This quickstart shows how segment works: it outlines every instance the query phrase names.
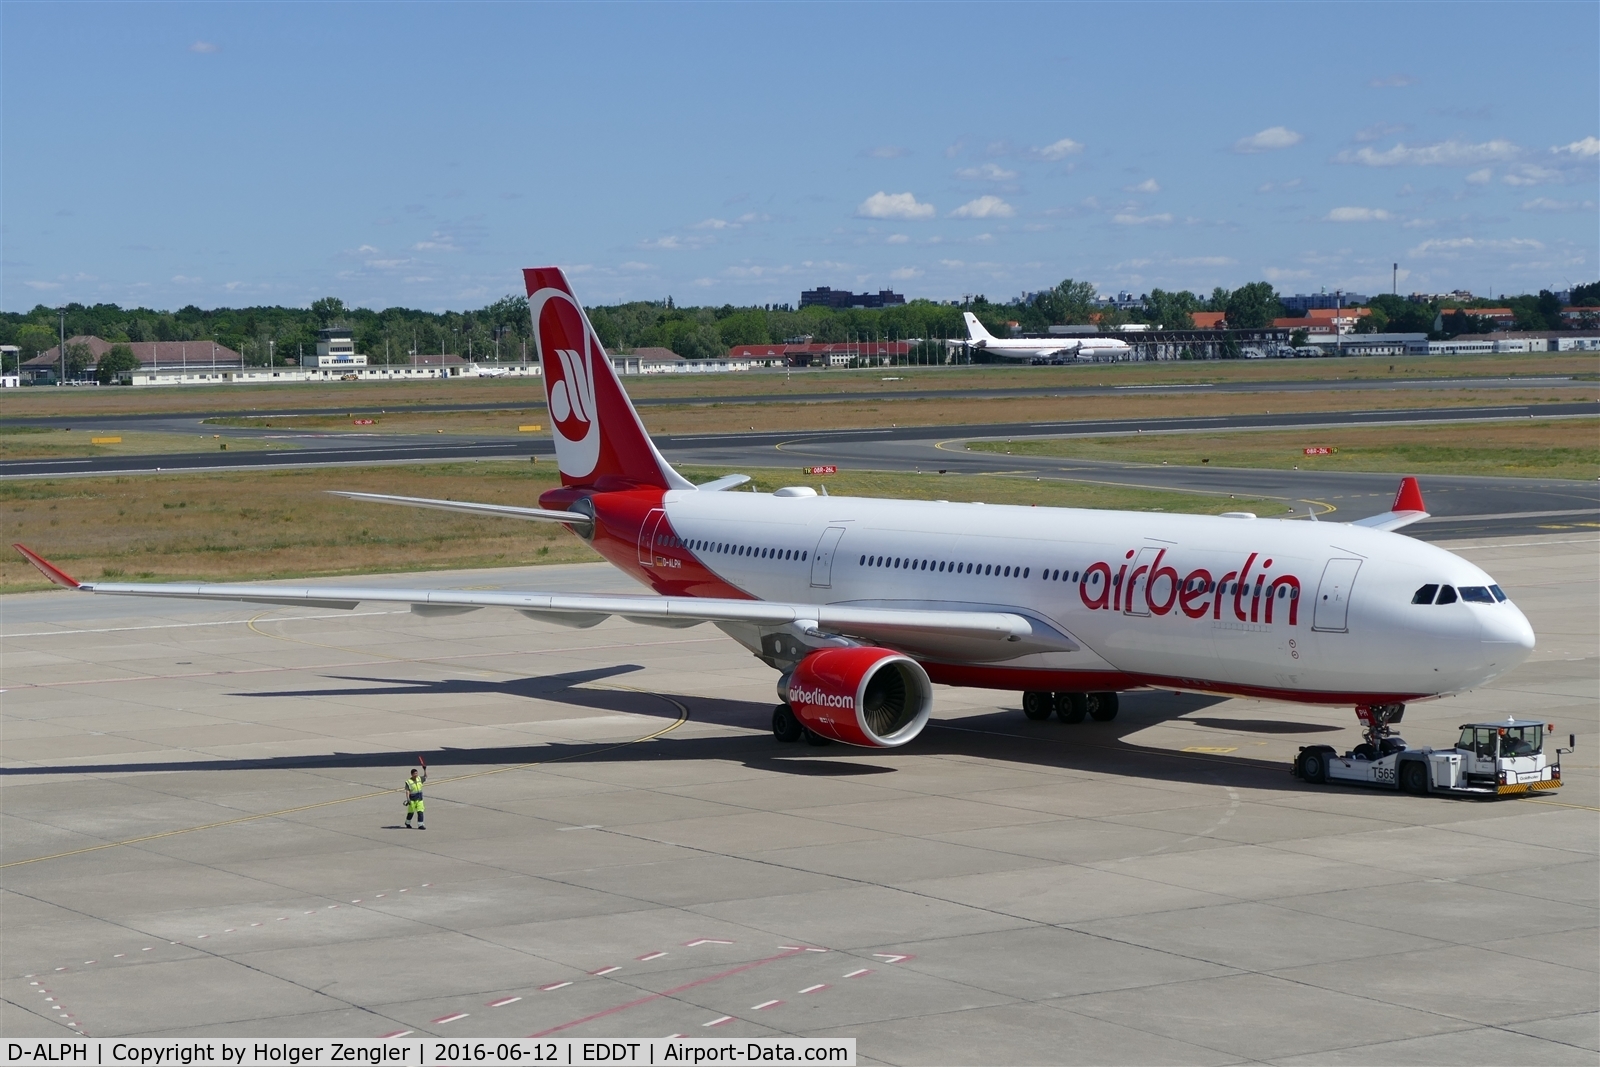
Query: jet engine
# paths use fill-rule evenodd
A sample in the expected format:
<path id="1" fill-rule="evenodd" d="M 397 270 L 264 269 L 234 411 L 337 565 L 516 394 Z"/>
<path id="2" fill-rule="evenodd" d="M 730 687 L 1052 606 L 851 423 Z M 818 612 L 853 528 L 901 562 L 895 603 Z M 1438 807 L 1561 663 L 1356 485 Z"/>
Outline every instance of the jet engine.
<path id="1" fill-rule="evenodd" d="M 814 651 L 799 663 L 788 678 L 784 694 L 795 715 L 803 725 L 822 737 L 858 746 L 878 748 L 897 747 L 914 739 L 926 725 L 932 708 L 932 686 L 927 674 L 917 662 L 902 654 L 878 647 L 841 647 Z"/>

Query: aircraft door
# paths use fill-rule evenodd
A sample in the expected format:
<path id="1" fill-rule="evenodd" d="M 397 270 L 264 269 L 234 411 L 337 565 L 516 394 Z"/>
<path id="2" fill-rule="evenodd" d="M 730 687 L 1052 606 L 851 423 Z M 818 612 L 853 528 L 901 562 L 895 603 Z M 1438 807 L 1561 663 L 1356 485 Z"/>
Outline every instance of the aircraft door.
<path id="1" fill-rule="evenodd" d="M 638 551 L 638 562 L 643 566 L 654 566 L 655 540 L 665 515 L 664 509 L 657 508 L 651 510 L 642 524 L 637 547 Z"/>
<path id="2" fill-rule="evenodd" d="M 1147 594 L 1150 575 L 1149 571 L 1162 548 L 1148 546 L 1142 548 L 1129 571 L 1130 579 L 1124 592 L 1123 609 L 1125 614 L 1144 616 L 1150 616 Z"/>
<path id="3" fill-rule="evenodd" d="M 831 588 L 831 575 L 833 560 L 839 543 L 845 532 L 845 527 L 828 527 L 823 533 L 813 552 L 810 585 L 814 588 Z"/>
<path id="4" fill-rule="evenodd" d="M 1361 565 L 1360 559 L 1334 558 L 1327 563 L 1321 579 L 1314 608 L 1312 630 L 1334 632 L 1348 632 L 1348 608 L 1353 585 Z"/>

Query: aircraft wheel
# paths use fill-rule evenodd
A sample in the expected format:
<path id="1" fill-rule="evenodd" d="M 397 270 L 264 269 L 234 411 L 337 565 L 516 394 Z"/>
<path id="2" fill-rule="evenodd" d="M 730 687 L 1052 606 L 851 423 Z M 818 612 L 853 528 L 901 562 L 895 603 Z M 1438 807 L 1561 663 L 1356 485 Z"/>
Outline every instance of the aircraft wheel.
<path id="1" fill-rule="evenodd" d="M 1103 722 L 1111 721 L 1116 717 L 1118 710 L 1118 695 L 1114 692 L 1088 694 L 1088 715 L 1096 721 Z"/>
<path id="2" fill-rule="evenodd" d="M 825 746 L 832 743 L 832 739 L 819 734 L 808 728 L 803 728 L 806 742 L 810 745 L 815 746 Z"/>
<path id="3" fill-rule="evenodd" d="M 1299 758 L 1299 766 L 1301 777 L 1310 784 L 1320 784 L 1325 781 L 1325 774 L 1326 766 L 1323 754 L 1316 751 L 1309 751 L 1301 754 Z"/>
<path id="4" fill-rule="evenodd" d="M 1088 701 L 1085 694 L 1077 693 L 1055 693 L 1055 710 L 1058 718 L 1065 723 L 1079 723 L 1083 721 L 1088 709 Z"/>
<path id="5" fill-rule="evenodd" d="M 1047 692 L 1031 691 L 1023 693 L 1022 705 L 1025 716 L 1029 719 L 1035 721 L 1048 719 L 1053 711 L 1053 703 L 1051 694 Z"/>
<path id="6" fill-rule="evenodd" d="M 1428 790 L 1426 767 L 1420 760 L 1412 760 L 1401 765 L 1400 772 L 1400 781 L 1401 787 L 1405 792 L 1416 795 L 1426 794 Z"/>
<path id="7" fill-rule="evenodd" d="M 780 742 L 790 743 L 799 740 L 802 735 L 804 728 L 787 703 L 777 705 L 774 709 L 772 719 L 772 729 L 775 739 Z"/>

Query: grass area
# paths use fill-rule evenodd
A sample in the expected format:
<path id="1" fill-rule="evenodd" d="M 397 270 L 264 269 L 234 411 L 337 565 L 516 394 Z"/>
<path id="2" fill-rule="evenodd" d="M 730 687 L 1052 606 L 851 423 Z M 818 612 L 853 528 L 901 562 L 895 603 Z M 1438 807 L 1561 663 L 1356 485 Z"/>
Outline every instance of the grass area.
<path id="1" fill-rule="evenodd" d="M 117 455 L 142 455 L 188 453 L 218 450 L 226 443 L 226 450 L 255 451 L 296 447 L 289 443 L 232 437 L 225 441 L 214 434 L 186 434 L 50 428 L 44 427 L 0 427 L 0 461 Z M 119 442 L 95 444 L 94 438 L 120 437 Z"/>
<path id="2" fill-rule="evenodd" d="M 1046 367 L 999 365 L 929 368 L 904 367 L 856 371 L 835 370 L 767 371 L 706 375 L 668 375 L 628 378 L 626 388 L 636 398 L 710 398 L 750 395 L 771 396 L 872 391 L 888 396 L 912 391 L 996 388 L 1136 385 L 1370 379 L 1388 380 L 1557 375 L 1600 379 L 1600 354 L 1560 353 L 1417 357 L 1362 357 L 1292 360 L 1198 361 Z M 508 408 L 545 406 L 540 380 L 499 378 L 378 382 L 333 382 L 150 388 L 21 389 L 5 395 L 3 413 L 8 417 L 319 408 L 334 412 L 353 406 L 400 408 L 411 405 L 505 403 Z"/>
<path id="3" fill-rule="evenodd" d="M 1468 474 L 1593 480 L 1600 476 L 1600 419 L 1583 418 L 1424 426 L 1352 428 L 1282 432 L 1241 432 L 1222 434 L 1159 434 L 1128 436 L 971 442 L 969 449 L 1023 455 L 1180 465 L 1201 465 L 1252 468 L 1345 470 L 1416 474 Z M 1332 455 L 1305 456 L 1306 447 L 1337 448 Z"/>
<path id="4" fill-rule="evenodd" d="M 0 482 L 0 511 L 8 543 L 25 543 L 80 579 L 143 581 L 228 581 L 508 566 L 598 559 L 585 543 L 558 526 L 355 502 L 327 495 L 326 490 L 337 489 L 536 506 L 539 494 L 557 480 L 554 465 L 497 461 L 419 466 L 220 472 Z M 830 493 L 1017 504 L 1203 512 L 1248 510 L 1271 515 L 1285 510 L 1284 502 L 1041 481 L 1013 477 L 851 472 L 825 479 Z M 49 587 L 18 554 L 0 554 L 0 593 Z M 748 470 L 763 491 L 795 484 L 820 484 L 795 469 Z M 685 468 L 684 475 L 701 482 L 728 473 L 728 469 Z"/>
<path id="5" fill-rule="evenodd" d="M 443 432 L 460 435 L 518 435 L 522 426 L 537 425 L 541 433 L 548 422 L 546 407 L 542 403 L 536 407 L 490 411 L 438 412 L 397 411 L 358 415 L 351 413 L 281 416 L 259 416 L 239 415 L 214 417 L 204 420 L 205 425 L 296 433 L 406 434 Z"/>

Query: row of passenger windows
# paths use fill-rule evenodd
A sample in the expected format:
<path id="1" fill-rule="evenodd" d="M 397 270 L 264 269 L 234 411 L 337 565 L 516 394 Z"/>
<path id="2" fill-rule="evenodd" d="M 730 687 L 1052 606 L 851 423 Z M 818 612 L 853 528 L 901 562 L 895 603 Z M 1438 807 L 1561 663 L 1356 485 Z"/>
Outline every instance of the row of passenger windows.
<path id="1" fill-rule="evenodd" d="M 685 539 L 665 534 L 657 534 L 654 542 L 661 547 L 677 547 L 700 552 L 767 559 L 807 561 L 809 553 L 805 550 L 770 548 L 709 541 L 701 539 Z"/>
<path id="2" fill-rule="evenodd" d="M 1031 568 L 968 562 L 941 561 L 887 556 L 872 556 L 862 555 L 857 562 L 862 566 L 909 570 L 932 571 L 938 573 L 958 573 L 991 576 L 1025 578 L 1029 576 Z"/>
<path id="3" fill-rule="evenodd" d="M 1426 584 L 1420 587 L 1413 596 L 1412 603 L 1421 605 L 1432 604 L 1454 604 L 1458 599 L 1465 602 L 1490 604 L 1505 601 L 1507 597 L 1497 584 L 1486 587 L 1472 586 L 1454 587 L 1447 585 Z"/>

